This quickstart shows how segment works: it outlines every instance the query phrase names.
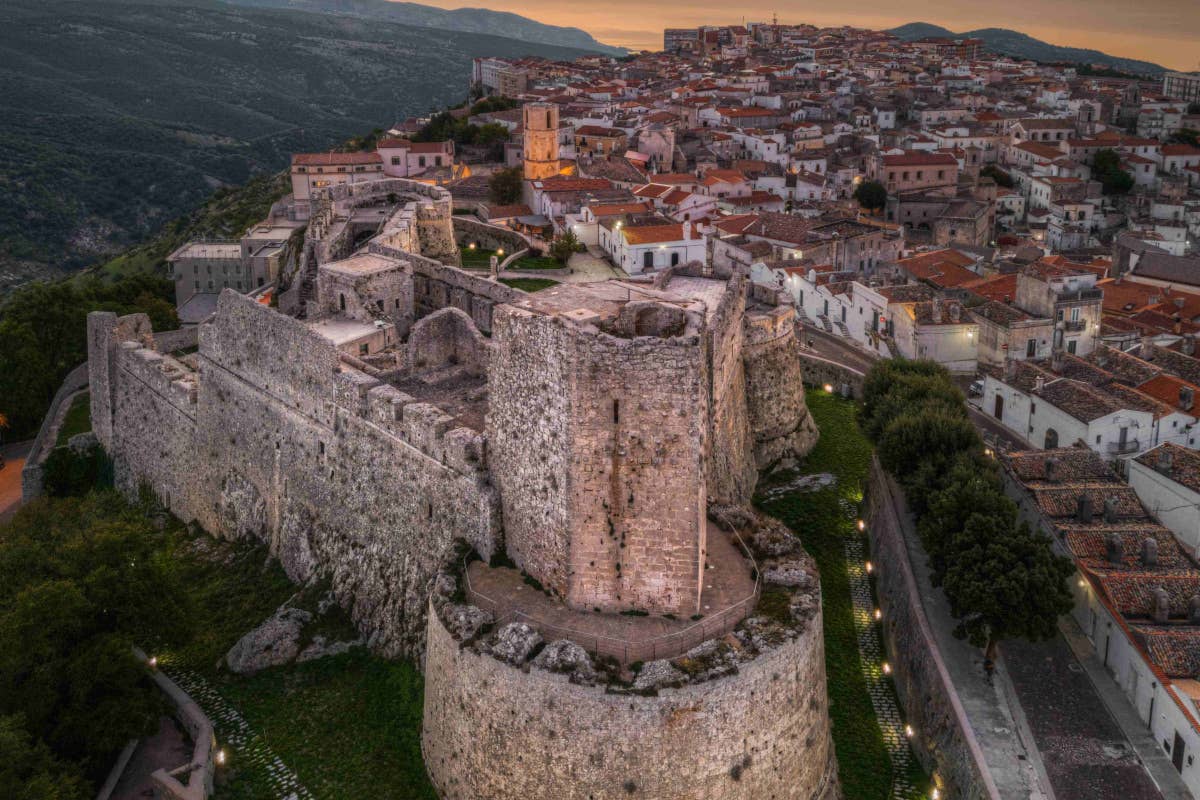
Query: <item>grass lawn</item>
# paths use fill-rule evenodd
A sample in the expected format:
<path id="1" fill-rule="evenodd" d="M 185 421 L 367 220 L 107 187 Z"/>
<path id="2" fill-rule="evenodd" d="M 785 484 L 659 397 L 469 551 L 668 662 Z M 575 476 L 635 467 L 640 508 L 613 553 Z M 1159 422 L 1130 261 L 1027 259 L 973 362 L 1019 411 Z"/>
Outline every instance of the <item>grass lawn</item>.
<path id="1" fill-rule="evenodd" d="M 423 678 L 410 662 L 384 660 L 359 649 L 341 656 L 267 670 L 251 676 L 235 676 L 216 666 L 230 646 L 298 591 L 261 546 L 215 541 L 205 533 L 194 537 L 175 522 L 162 555 L 185 577 L 198 622 L 193 639 L 176 652 L 156 652 L 168 673 L 173 665 L 197 671 L 242 715 L 260 739 L 293 770 L 308 789 L 320 800 L 349 800 L 362 797 L 432 800 L 436 797 L 426 775 L 420 752 Z M 216 800 L 254 800 L 271 797 L 266 767 L 251 764 L 245 754 L 234 751 L 217 789 Z M 335 610 L 321 619 L 320 632 L 337 640 L 357 636 L 345 614 Z M 322 590 L 307 590 L 297 603 L 312 610 Z M 227 747 L 226 736 L 218 724 L 218 740 Z"/>
<path id="2" fill-rule="evenodd" d="M 515 261 L 509 268 L 517 270 L 539 270 L 562 269 L 566 267 L 556 259 L 548 256 L 525 256 Z"/>
<path id="3" fill-rule="evenodd" d="M 503 278 L 499 281 L 509 286 L 529 293 L 536 292 L 558 284 L 558 282 L 550 279 L 538 278 Z"/>
<path id="4" fill-rule="evenodd" d="M 890 796 L 892 768 L 862 672 L 844 551 L 845 538 L 861 536 L 856 526 L 873 448 L 857 427 L 854 404 L 821 391 L 808 390 L 807 403 L 820 429 L 819 443 L 799 467 L 802 474 L 833 473 L 837 482 L 816 492 L 796 492 L 762 504 L 762 509 L 784 521 L 797 533 L 819 566 L 822 586 L 827 680 L 834 740 L 845 797 L 854 800 L 885 800 Z M 929 778 L 916 769 L 910 780 L 918 787 L 929 786 Z"/>
<path id="5" fill-rule="evenodd" d="M 490 257 L 493 255 L 498 255 L 495 250 L 481 248 L 471 249 L 467 247 L 462 247 L 460 251 L 462 266 L 465 269 L 486 270 L 490 268 Z M 504 256 L 498 256 L 498 261 L 503 261 Z"/>
<path id="6" fill-rule="evenodd" d="M 91 431 L 90 410 L 90 394 L 85 392 L 76 396 L 72 402 L 66 414 L 56 442 L 56 446 L 65 445 L 73 436 Z"/>

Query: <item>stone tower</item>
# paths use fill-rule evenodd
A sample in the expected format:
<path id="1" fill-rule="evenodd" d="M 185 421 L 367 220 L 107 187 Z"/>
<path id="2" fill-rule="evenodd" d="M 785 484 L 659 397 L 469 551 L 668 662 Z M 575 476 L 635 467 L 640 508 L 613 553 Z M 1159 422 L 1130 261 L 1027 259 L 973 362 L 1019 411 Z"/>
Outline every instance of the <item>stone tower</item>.
<path id="1" fill-rule="evenodd" d="M 538 180 L 550 177 L 559 172 L 559 145 L 558 140 L 559 110 L 556 105 L 548 103 L 528 103 L 523 108 L 524 143 L 523 148 L 524 174 L 525 180 Z"/>

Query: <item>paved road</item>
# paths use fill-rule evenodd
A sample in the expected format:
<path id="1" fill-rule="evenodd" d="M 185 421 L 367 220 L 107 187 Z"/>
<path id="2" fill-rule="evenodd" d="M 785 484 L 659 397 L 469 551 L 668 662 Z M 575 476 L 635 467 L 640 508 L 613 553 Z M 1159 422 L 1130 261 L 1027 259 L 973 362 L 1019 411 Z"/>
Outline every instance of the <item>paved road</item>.
<path id="1" fill-rule="evenodd" d="M 28 441 L 6 445 L 0 449 L 0 453 L 4 456 L 5 464 L 0 470 L 0 522 L 5 521 L 15 512 L 20 503 L 21 497 L 21 471 L 24 465 L 25 458 L 32 445 L 32 441 Z"/>

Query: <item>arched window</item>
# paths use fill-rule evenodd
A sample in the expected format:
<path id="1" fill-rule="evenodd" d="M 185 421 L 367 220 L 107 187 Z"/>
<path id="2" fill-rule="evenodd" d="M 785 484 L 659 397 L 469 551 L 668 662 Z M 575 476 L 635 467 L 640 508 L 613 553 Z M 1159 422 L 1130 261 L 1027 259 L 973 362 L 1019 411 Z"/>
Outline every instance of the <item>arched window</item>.
<path id="1" fill-rule="evenodd" d="M 339 293 L 339 309 L 343 311 L 346 310 L 346 300 L 344 294 Z"/>
<path id="2" fill-rule="evenodd" d="M 1058 433 L 1052 428 L 1046 431 L 1044 442 L 1044 449 L 1053 449 L 1058 447 Z"/>

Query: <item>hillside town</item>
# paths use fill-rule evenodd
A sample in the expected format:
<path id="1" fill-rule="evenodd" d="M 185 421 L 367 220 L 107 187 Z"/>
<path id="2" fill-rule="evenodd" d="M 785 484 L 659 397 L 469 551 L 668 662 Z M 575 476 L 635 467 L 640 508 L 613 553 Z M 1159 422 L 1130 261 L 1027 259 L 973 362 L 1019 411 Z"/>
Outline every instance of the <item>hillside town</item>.
<path id="1" fill-rule="evenodd" d="M 772 23 L 665 29 L 661 52 L 560 62 L 536 58 L 475 58 L 465 104 L 427 117 L 398 120 L 359 147 L 292 155 L 289 194 L 237 241 L 191 240 L 168 257 L 180 321 L 201 328 L 200 353 L 172 358 L 142 347 L 151 333 L 126 317 L 93 318 L 92 387 L 133 406 L 136 392 L 97 376 L 96 363 L 166 364 L 169 395 L 192 415 L 212 460 L 245 474 L 197 462 L 192 440 L 152 446 L 121 430 L 116 400 L 99 440 L 162 483 L 170 509 L 218 529 L 272 538 L 269 525 L 305 527 L 303 552 L 282 555 L 291 578 L 306 581 L 335 552 L 346 596 L 379 609 L 368 633 L 392 652 L 438 659 L 446 668 L 429 677 L 425 757 L 444 796 L 529 796 L 539 784 L 450 768 L 466 728 L 494 709 L 443 675 L 494 674 L 491 660 L 510 644 L 455 618 L 457 584 L 429 600 L 430 633 L 424 633 L 426 597 L 395 599 L 355 570 L 388 570 L 376 541 L 365 556 L 293 507 L 306 491 L 357 520 L 372 495 L 343 486 L 385 432 L 414 469 L 398 469 L 392 449 L 371 463 L 404 494 L 416 470 L 457 472 L 443 497 L 395 512 L 397 528 L 470 536 L 484 558 L 452 578 L 482 607 L 470 582 L 516 594 L 535 583 L 568 626 L 591 626 L 605 614 L 701 618 L 710 596 L 689 560 L 668 580 L 634 571 L 660 554 L 581 544 L 600 518 L 625 541 L 680 520 L 678 552 L 710 551 L 742 569 L 744 556 L 702 511 L 716 500 L 750 508 L 760 471 L 807 455 L 818 435 L 804 405 L 795 351 L 830 375 L 826 391 L 853 395 L 849 377 L 887 360 L 932 360 L 954 376 L 1022 518 L 1073 562 L 1074 617 L 1128 714 L 1140 722 L 1183 795 L 1163 787 L 1137 797 L 1200 797 L 1200 481 L 1200 74 L 1170 73 L 1156 81 L 1083 65 L 1036 64 L 989 52 L 975 39 L 902 40 L 881 31 Z M 247 422 L 242 435 L 277 465 L 269 490 L 254 487 L 254 460 L 223 442 L 229 421 L 257 404 L 312 439 L 312 451 L 293 452 Z M 823 691 L 816 691 L 809 750 L 822 769 L 786 778 L 816 798 L 837 795 Z M 630 375 L 684 358 L 635 361 L 634 344 L 653 337 L 677 346 L 689 334 L 698 356 L 669 388 Z M 647 433 L 693 443 L 694 461 L 658 483 L 665 460 L 640 438 Z M 563 401 L 578 417 L 557 442 L 528 412 Z M 425 553 L 403 557 L 405 586 L 449 581 Z M 550 504 L 579 529 L 561 553 L 543 540 Z M 611 424 L 626 474 L 596 458 L 587 437 Z M 284 366 L 246 343 L 257 338 L 305 342 Z M 780 651 L 745 646 L 742 681 L 747 682 Z M 608 654 L 622 666 L 691 651 L 686 647 Z M 752 772 L 754 783 L 707 796 L 740 797 L 782 785 Z M 589 365 L 558 388 L 556 358 Z M 635 516 L 633 487 L 655 499 L 657 515 Z M 518 747 L 498 732 L 477 764 Z M 764 736 L 763 764 L 789 764 L 788 754 Z M 505 550 L 530 574 L 496 578 Z M 532 739 L 554 723 L 549 711 L 517 732 Z M 713 428 L 699 433 L 674 419 L 693 410 Z M 175 476 L 201 474 L 218 505 Z M 303 464 L 329 466 L 306 487 Z M 541 653 L 528 638 L 515 668 Z M 324 440 L 327 408 L 341 444 Z M 604 698 L 579 713 L 613 714 Z M 290 493 L 279 462 L 295 463 Z M 594 783 L 611 794 L 619 787 L 605 774 Z M 635 383 L 641 403 L 618 396 Z M 313 395 L 332 372 L 336 388 Z M 733 610 L 722 636 L 746 615 Z M 730 402 L 721 378 L 743 395 Z"/>

